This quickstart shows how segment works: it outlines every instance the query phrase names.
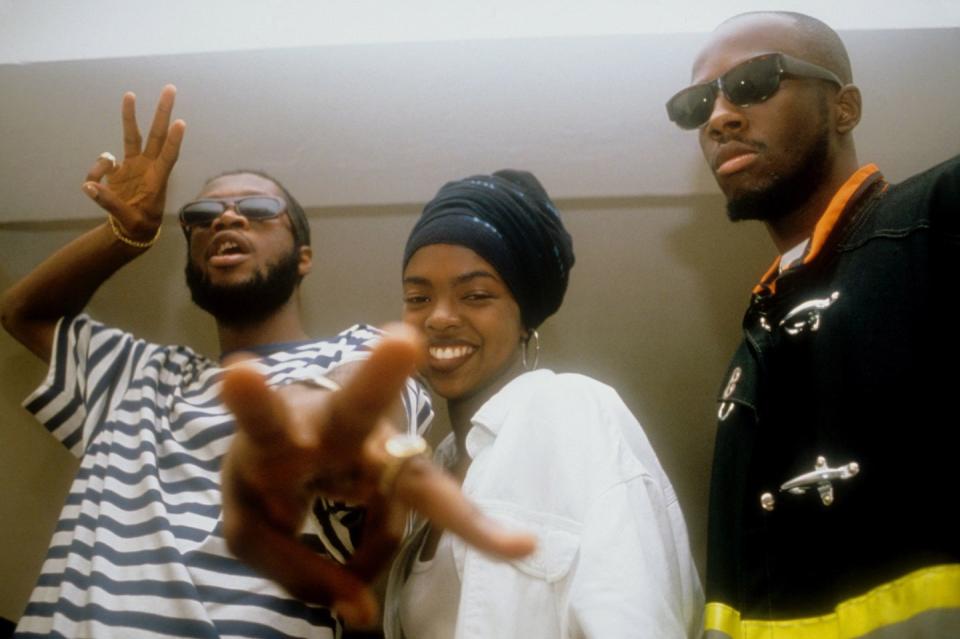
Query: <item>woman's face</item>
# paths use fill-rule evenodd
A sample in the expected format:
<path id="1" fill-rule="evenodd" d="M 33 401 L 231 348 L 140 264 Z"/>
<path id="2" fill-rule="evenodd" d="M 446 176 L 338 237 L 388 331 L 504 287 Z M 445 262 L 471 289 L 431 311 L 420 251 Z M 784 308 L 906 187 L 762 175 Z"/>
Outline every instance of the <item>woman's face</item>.
<path id="1" fill-rule="evenodd" d="M 491 265 L 471 249 L 458 245 L 434 244 L 417 249 L 403 272 L 404 307 L 403 319 L 424 335 L 427 352 L 420 371 L 435 392 L 448 400 L 487 399 L 521 371 L 519 345 L 525 334 L 519 308 L 508 287 Z"/>

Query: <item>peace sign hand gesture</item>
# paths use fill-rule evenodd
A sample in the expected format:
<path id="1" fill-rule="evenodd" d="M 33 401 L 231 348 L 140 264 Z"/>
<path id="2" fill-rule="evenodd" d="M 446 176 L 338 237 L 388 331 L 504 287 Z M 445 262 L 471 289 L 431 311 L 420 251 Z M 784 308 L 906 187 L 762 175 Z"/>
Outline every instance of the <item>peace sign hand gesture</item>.
<path id="1" fill-rule="evenodd" d="M 152 243 L 158 232 L 162 221 L 168 178 L 178 157 L 186 125 L 184 121 L 179 119 L 170 124 L 177 89 L 172 85 L 166 85 L 162 90 L 146 144 L 143 145 L 135 114 L 136 98 L 132 92 L 124 94 L 122 104 L 124 159 L 118 166 L 110 154 L 102 153 L 87 175 L 82 190 L 112 216 L 120 234 L 136 243 Z M 106 184 L 101 183 L 106 176 Z"/>
<path id="2" fill-rule="evenodd" d="M 390 560 L 400 541 L 406 513 L 411 508 L 480 549 L 509 558 L 530 554 L 536 541 L 528 534 L 507 532 L 487 518 L 463 496 L 456 481 L 422 454 L 408 457 L 390 451 L 390 444 L 402 440 L 390 412 L 413 369 L 418 351 L 416 334 L 405 326 L 382 338 L 367 360 L 359 364 L 340 389 L 330 392 L 293 384 L 272 391 L 251 367 L 239 366 L 227 371 L 221 397 L 237 418 L 237 433 L 224 462 L 222 476 L 225 537 L 233 552 L 302 600 L 333 605 L 349 624 L 367 624 L 375 617 L 377 607 L 367 585 Z M 317 494 L 364 504 L 367 510 L 361 544 L 345 567 L 333 562 L 302 544 L 297 536 Z"/>

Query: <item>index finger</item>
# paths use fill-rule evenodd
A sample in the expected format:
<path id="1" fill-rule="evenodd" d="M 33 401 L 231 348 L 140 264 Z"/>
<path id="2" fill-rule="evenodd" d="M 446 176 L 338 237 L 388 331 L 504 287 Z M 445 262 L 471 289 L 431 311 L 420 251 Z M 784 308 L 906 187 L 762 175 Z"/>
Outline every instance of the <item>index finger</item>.
<path id="1" fill-rule="evenodd" d="M 148 158 L 153 159 L 158 157 L 164 144 L 167 135 L 176 94 L 176 89 L 174 85 L 168 83 L 163 89 L 160 96 L 143 155 Z"/>
<path id="2" fill-rule="evenodd" d="M 135 93 L 128 92 L 123 95 L 121 112 L 122 118 L 124 150 L 124 156 L 126 160 L 135 157 L 140 154 L 142 141 L 136 119 L 136 102 Z"/>
<path id="3" fill-rule="evenodd" d="M 332 397 L 332 421 L 337 427 L 324 430 L 324 445 L 331 449 L 348 450 L 358 448 L 396 401 L 408 378 L 413 374 L 418 353 L 418 337 L 414 331 L 405 325 L 396 325 L 374 348 L 369 358 L 360 364 L 354 373 Z"/>
<path id="4" fill-rule="evenodd" d="M 221 397 L 228 409 L 235 414 L 236 429 L 245 433 L 262 448 L 269 449 L 286 441 L 288 437 L 286 405 L 267 385 L 263 376 L 249 366 L 240 364 L 232 366 L 225 370 L 222 382 Z"/>
<path id="5" fill-rule="evenodd" d="M 509 531 L 486 516 L 463 495 L 458 484 L 448 475 L 425 459 L 412 457 L 399 473 L 394 488 L 396 497 L 428 518 L 433 524 L 456 534 L 471 546 L 507 558 L 516 558 L 528 555 L 535 549 L 536 539 L 532 534 Z"/>

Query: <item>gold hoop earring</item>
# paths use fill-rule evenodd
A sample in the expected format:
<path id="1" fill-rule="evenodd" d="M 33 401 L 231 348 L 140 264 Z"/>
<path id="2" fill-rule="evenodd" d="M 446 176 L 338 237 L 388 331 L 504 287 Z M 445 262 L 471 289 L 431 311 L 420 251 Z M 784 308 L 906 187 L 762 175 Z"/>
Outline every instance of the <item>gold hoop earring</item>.
<path id="1" fill-rule="evenodd" d="M 539 364 L 540 346 L 540 340 L 538 332 L 535 328 L 523 342 L 521 350 L 521 359 L 524 370 L 536 370 Z M 528 357 L 527 353 L 531 338 L 534 343 L 534 355 L 532 367 L 528 365 Z"/>

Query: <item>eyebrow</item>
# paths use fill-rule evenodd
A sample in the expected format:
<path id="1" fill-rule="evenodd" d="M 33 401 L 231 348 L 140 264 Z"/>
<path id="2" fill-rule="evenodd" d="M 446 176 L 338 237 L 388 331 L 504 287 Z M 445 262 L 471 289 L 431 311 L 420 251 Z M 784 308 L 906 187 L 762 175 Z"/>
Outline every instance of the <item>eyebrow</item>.
<path id="1" fill-rule="evenodd" d="M 478 278 L 488 278 L 499 282 L 499 278 L 491 272 L 483 270 L 476 270 L 456 276 L 453 280 L 453 285 L 458 285 L 463 284 Z M 406 284 L 427 286 L 432 285 L 431 281 L 427 278 L 420 276 L 408 276 L 403 278 L 403 283 Z"/>
<path id="2" fill-rule="evenodd" d="M 271 197 L 286 201 L 282 196 L 255 190 L 251 191 L 228 192 L 214 191 L 207 195 L 200 194 L 195 199 L 206 200 L 235 200 L 243 198 L 256 197 Z"/>
<path id="3" fill-rule="evenodd" d="M 460 275 L 453 279 L 454 284 L 462 284 L 478 278 L 488 278 L 494 280 L 500 279 L 494 274 L 484 270 L 478 270 Z"/>

